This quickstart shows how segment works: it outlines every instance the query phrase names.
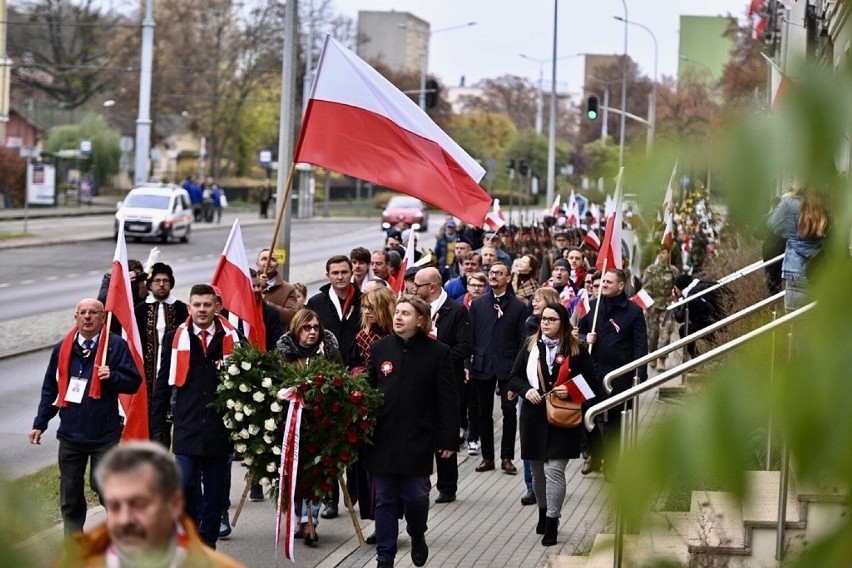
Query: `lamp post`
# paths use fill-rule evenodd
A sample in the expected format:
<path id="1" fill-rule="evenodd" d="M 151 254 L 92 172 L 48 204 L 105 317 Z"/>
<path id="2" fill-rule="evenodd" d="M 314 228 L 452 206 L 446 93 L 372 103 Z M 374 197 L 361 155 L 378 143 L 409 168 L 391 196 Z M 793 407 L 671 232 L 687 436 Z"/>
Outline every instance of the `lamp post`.
<path id="1" fill-rule="evenodd" d="M 649 120 L 650 124 L 648 132 L 647 145 L 647 151 L 649 155 L 652 150 L 655 132 L 657 97 L 658 69 L 658 43 L 655 35 L 650 28 L 640 23 L 634 21 L 630 21 L 618 16 L 614 16 L 614 19 L 630 24 L 634 25 L 643 29 L 649 33 L 654 43 L 654 80 L 652 88 L 651 101 L 649 113 Z"/>
<path id="2" fill-rule="evenodd" d="M 552 59 L 541 59 L 532 57 L 525 54 L 518 54 L 521 58 L 535 62 L 539 64 L 538 93 L 535 123 L 535 130 L 537 134 L 541 134 L 543 125 L 543 98 L 544 94 L 543 87 L 543 82 L 544 64 L 550 62 Z M 583 52 L 573 54 L 565 55 L 555 58 L 559 60 L 587 55 Z"/>
<path id="3" fill-rule="evenodd" d="M 623 20 L 624 24 L 623 57 L 622 55 L 622 91 L 621 95 L 622 101 L 622 113 L 620 119 L 619 165 L 619 170 L 623 165 L 623 161 L 625 134 L 626 108 L 627 78 L 627 61 L 628 39 L 628 10 L 626 0 L 622 0 L 624 12 Z"/>
<path id="4" fill-rule="evenodd" d="M 552 73 L 551 80 L 551 95 L 549 108 L 550 112 L 549 121 L 548 146 L 546 190 L 546 203 L 552 203 L 554 198 L 555 190 L 555 163 L 556 141 L 556 83 L 557 79 L 556 68 L 558 29 L 558 0 L 554 0 L 552 54 L 551 69 Z"/>
<path id="5" fill-rule="evenodd" d="M 428 41 L 431 36 L 438 33 L 459 29 L 476 25 L 475 20 L 464 24 L 455 25 L 435 30 L 422 29 L 414 28 L 402 23 L 397 25 L 402 29 L 407 30 L 422 34 L 425 36 L 421 53 L 420 77 L 419 96 L 418 100 L 419 106 L 422 110 L 426 111 L 426 86 L 428 55 Z"/>

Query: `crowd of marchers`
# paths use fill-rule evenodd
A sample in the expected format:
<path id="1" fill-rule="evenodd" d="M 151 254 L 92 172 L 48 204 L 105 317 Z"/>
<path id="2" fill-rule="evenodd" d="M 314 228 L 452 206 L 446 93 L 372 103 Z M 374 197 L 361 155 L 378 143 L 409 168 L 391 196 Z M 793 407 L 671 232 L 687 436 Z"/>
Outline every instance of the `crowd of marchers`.
<path id="1" fill-rule="evenodd" d="M 613 476 L 620 466 L 605 448 L 620 431 L 620 407 L 598 417 L 593 430 L 561 424 L 550 417 L 548 400 L 576 400 L 583 411 L 609 396 L 601 382 L 607 373 L 663 347 L 678 332 L 681 336 L 711 324 L 720 316 L 709 295 L 686 310 L 667 311 L 668 304 L 706 289 L 697 269 L 686 265 L 683 247 L 661 248 L 641 275 L 632 273 L 625 258 L 621 268 L 596 269 L 597 246 L 582 222 L 570 228 L 561 214 L 535 227 L 506 226 L 492 233 L 447 218 L 439 230 L 434 250 L 420 250 L 406 263 L 404 246 L 416 237 L 408 227 L 391 227 L 378 251 L 360 247 L 326 260 L 326 283 L 310 298 L 304 285 L 282 281 L 276 255 L 261 249 L 251 270 L 255 300 L 263 311 L 265 350 L 276 352 L 286 364 L 304 365 L 318 356 L 343 364 L 352 374 L 366 372 L 372 385 L 383 394 L 371 445 L 361 448 L 358 461 L 346 471 L 346 485 L 363 519 L 374 519 L 375 532 L 366 541 L 376 547 L 378 567 L 394 566 L 401 518 L 406 520 L 413 564 L 423 566 L 430 555 L 425 535 L 431 499 L 430 474 L 437 469 L 436 506 L 465 498 L 456 453 L 463 451 L 475 457 L 477 475 L 521 475 L 520 504 L 539 507 L 535 531 L 544 546 L 557 544 L 559 523 L 566 498 L 566 470 L 573 459 L 583 475 Z M 174 271 L 168 264 L 128 262 L 145 370 L 140 373 L 122 336 L 104 329 L 108 274 L 99 297 L 80 300 L 75 309 L 75 325 L 51 353 L 29 442 L 38 445 L 52 418 L 58 414 L 61 511 L 67 535 L 75 535 L 67 566 L 132 566 L 138 560 L 153 559 L 168 567 L 194 558 L 202 566 L 237 565 L 215 550 L 218 538 L 228 538 L 232 462 L 238 458 L 220 412 L 213 405 L 223 363 L 245 336 L 227 317 L 219 290 L 208 284 L 193 284 L 186 302 L 174 297 Z M 146 388 L 149 402 L 149 437 L 160 445 L 119 445 L 123 422 L 118 398 Z M 318 504 L 297 496 L 295 536 L 311 547 L 320 545 L 318 520 L 338 517 L 338 486 Z M 768 223 L 792 245 L 812 252 L 820 247 L 826 225 L 817 223 L 816 236 L 796 239 L 794 215 L 811 207 L 807 197 L 787 196 Z M 82 534 L 87 508 L 83 491 L 87 470 L 108 516 L 104 527 Z M 800 266 L 785 258 L 784 278 L 805 279 Z M 629 389 L 631 378 L 623 375 L 613 382 L 613 394 Z M 698 220 L 692 224 L 711 244 L 716 235 Z M 265 488 L 253 482 L 249 498 L 262 502 Z M 494 402 L 499 403 L 503 427 L 495 433 Z M 635 301 L 643 288 L 654 303 Z M 658 371 L 666 368 L 665 357 L 651 362 Z M 587 386 L 578 402 L 575 385 Z"/>

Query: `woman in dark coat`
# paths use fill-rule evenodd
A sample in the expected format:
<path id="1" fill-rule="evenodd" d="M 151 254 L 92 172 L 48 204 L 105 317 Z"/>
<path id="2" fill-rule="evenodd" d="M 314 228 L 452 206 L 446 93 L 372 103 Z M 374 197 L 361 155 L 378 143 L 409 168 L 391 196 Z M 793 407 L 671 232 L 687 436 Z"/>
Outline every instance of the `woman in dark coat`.
<path id="1" fill-rule="evenodd" d="M 591 358 L 572 335 L 568 311 L 559 303 L 550 303 L 542 310 L 539 331 L 530 337 L 518 355 L 510 375 L 510 389 L 524 398 L 519 421 L 522 459 L 530 461 L 533 477 L 533 488 L 539 508 L 539 517 L 536 532 L 544 535 L 541 542 L 546 546 L 554 545 L 566 489 L 565 469 L 569 460 L 580 455 L 582 435 L 582 426 L 562 428 L 551 425 L 547 422 L 544 394 L 551 391 L 552 395 L 564 400 L 570 396 L 566 384 L 570 378 L 581 375 L 590 383 L 594 382 L 594 368 Z"/>

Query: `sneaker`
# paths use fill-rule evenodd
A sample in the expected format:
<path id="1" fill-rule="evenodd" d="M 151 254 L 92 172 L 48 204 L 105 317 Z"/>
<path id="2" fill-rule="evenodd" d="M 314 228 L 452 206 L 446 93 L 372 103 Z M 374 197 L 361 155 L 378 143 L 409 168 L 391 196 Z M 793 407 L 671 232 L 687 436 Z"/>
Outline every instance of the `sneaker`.
<path id="1" fill-rule="evenodd" d="M 338 507 L 336 503 L 326 503 L 323 508 L 320 514 L 321 518 L 326 519 L 332 519 L 338 517 Z"/>
<path id="2" fill-rule="evenodd" d="M 232 528 L 229 521 L 229 514 L 226 510 L 222 515 L 219 532 L 219 537 L 224 538 L 228 537 L 232 532 Z"/>
<path id="3" fill-rule="evenodd" d="M 479 453 L 479 446 L 478 442 L 474 441 L 469 441 L 468 444 L 468 451 L 469 455 L 478 455 Z"/>
<path id="4" fill-rule="evenodd" d="M 252 484 L 250 489 L 250 493 L 249 497 L 251 502 L 261 502 L 265 500 L 263 489 L 261 484 Z"/>

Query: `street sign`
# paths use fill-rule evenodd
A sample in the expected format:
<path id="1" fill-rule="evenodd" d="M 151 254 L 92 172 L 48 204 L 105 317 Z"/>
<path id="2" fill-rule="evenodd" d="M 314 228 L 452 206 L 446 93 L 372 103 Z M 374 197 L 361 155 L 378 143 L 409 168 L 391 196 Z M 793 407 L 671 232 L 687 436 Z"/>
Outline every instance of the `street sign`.
<path id="1" fill-rule="evenodd" d="M 278 247 L 280 248 L 274 248 L 273 253 L 276 257 L 280 266 L 286 263 L 287 255 L 286 249 Z"/>
<path id="2" fill-rule="evenodd" d="M 81 153 L 87 155 L 91 155 L 92 151 L 92 144 L 91 140 L 81 140 L 79 149 Z"/>
<path id="3" fill-rule="evenodd" d="M 269 167 L 272 161 L 272 152 L 268 150 L 261 150 L 259 153 L 259 158 L 260 164 L 264 167 Z"/>

